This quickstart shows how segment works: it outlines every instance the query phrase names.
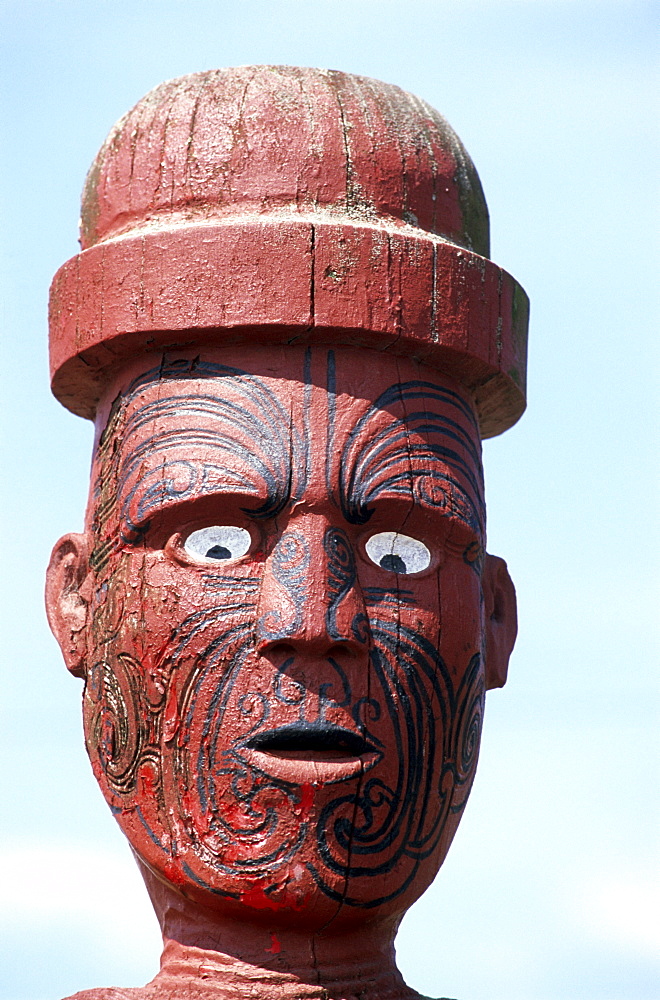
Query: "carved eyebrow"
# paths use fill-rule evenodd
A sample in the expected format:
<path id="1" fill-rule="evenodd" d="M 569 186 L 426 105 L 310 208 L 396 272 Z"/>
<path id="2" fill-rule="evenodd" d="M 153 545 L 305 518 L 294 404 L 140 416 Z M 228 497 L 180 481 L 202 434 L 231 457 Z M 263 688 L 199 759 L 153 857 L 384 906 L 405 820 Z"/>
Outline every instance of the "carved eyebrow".
<path id="1" fill-rule="evenodd" d="M 249 506 L 250 516 L 258 518 L 274 517 L 283 510 L 292 499 L 292 478 L 288 451 L 278 463 L 271 449 L 267 455 L 257 440 L 249 449 L 231 434 L 200 433 L 197 429 L 182 429 L 164 432 L 141 440 L 137 448 L 128 452 L 121 464 L 117 482 L 117 493 L 120 500 L 123 529 L 127 541 L 144 527 L 155 510 L 214 494 L 220 495 L 239 494 L 244 498 L 253 497 L 263 500 L 257 507 Z M 202 445 L 204 457 L 199 459 L 173 456 L 170 460 L 164 459 L 176 446 L 182 455 L 190 455 L 196 445 Z M 143 465 L 149 459 L 146 471 Z"/>
<path id="2" fill-rule="evenodd" d="M 431 507 L 443 507 L 446 514 L 462 521 L 472 529 L 482 533 L 485 525 L 481 455 L 472 433 L 465 428 L 466 421 L 475 428 L 475 420 L 464 401 L 454 393 L 429 383 L 411 382 L 390 387 L 357 422 L 345 444 L 340 461 L 340 501 L 345 517 L 352 523 L 365 523 L 373 513 L 368 506 L 383 492 L 412 496 Z M 434 408 L 414 410 L 370 434 L 367 426 L 381 415 L 384 407 L 424 398 L 441 401 L 451 415 L 438 414 Z M 439 488 L 433 498 L 424 484 L 427 479 L 435 480 Z"/>
<path id="3" fill-rule="evenodd" d="M 290 437 L 292 432 L 288 414 L 269 392 L 269 407 L 248 408 L 247 401 L 194 393 L 164 397 L 145 404 L 135 411 L 125 424 L 122 436 L 125 442 L 155 421 L 176 417 L 186 420 L 188 426 L 176 426 L 143 439 L 122 458 L 122 467 L 129 473 L 133 465 L 141 462 L 145 455 L 180 444 L 194 443 L 227 446 L 234 452 L 249 460 L 255 459 L 255 449 L 266 442 L 270 445 L 264 466 L 271 464 L 278 459 L 288 465 L 291 453 Z M 189 426 L 194 417 L 205 419 L 207 425 Z"/>
<path id="4" fill-rule="evenodd" d="M 120 512 L 122 540 L 128 544 L 133 544 L 142 539 L 157 515 L 170 511 L 174 517 L 181 504 L 196 504 L 203 496 L 230 497 L 242 512 L 250 518 L 258 519 L 273 516 L 291 501 L 289 495 L 281 496 L 272 492 L 263 501 L 263 494 L 255 487 L 251 489 L 248 480 L 245 484 L 237 482 L 237 474 L 217 468 L 218 473 L 223 479 L 232 474 L 232 481 L 210 483 L 205 481 L 209 467 L 207 463 L 199 468 L 188 462 L 192 473 L 191 478 L 184 486 L 163 474 L 168 467 L 159 466 L 154 471 L 154 482 L 149 485 L 148 476 L 138 481 L 122 500 Z M 259 506 L 249 505 L 253 500 L 262 501 Z M 196 508 L 186 507 L 189 516 Z M 170 463 L 170 468 L 178 464 Z"/>
<path id="5" fill-rule="evenodd" d="M 483 506 L 477 504 L 472 496 L 456 478 L 450 475 L 438 456 L 428 453 L 423 456 L 424 464 L 413 464 L 411 459 L 417 458 L 407 449 L 399 449 L 385 454 L 383 458 L 363 481 L 356 479 L 343 499 L 344 514 L 351 523 L 365 524 L 372 515 L 374 509 L 372 505 L 385 495 L 399 495 L 429 508 L 441 511 L 444 516 L 457 519 L 480 536 L 484 530 Z"/>
<path id="6" fill-rule="evenodd" d="M 297 429 L 291 426 L 290 414 L 262 380 L 230 370 L 218 371 L 208 365 L 204 371 L 180 371 L 174 377 L 179 384 L 186 379 L 223 375 L 219 393 L 193 392 L 171 392 L 139 405 L 144 388 L 157 382 L 167 392 L 173 378 L 160 371 L 152 377 L 140 377 L 117 402 L 100 442 L 96 458 L 98 473 L 95 484 L 95 529 L 97 537 L 104 536 L 119 501 L 125 541 L 133 541 L 142 533 L 152 507 L 215 492 L 237 492 L 266 499 L 250 515 L 256 517 L 273 517 L 303 491 L 307 476 L 306 452 Z M 195 447 L 214 453 L 211 462 L 186 460 Z M 168 465 L 166 455 L 178 463 L 179 478 L 165 475 Z M 105 561 L 108 541 L 100 543 Z M 157 425 L 165 418 L 168 424 L 162 430 Z M 138 404 L 132 412 L 127 411 L 131 401 Z M 190 476 L 181 475 L 187 462 Z M 183 458 L 172 455 L 175 449 Z"/>

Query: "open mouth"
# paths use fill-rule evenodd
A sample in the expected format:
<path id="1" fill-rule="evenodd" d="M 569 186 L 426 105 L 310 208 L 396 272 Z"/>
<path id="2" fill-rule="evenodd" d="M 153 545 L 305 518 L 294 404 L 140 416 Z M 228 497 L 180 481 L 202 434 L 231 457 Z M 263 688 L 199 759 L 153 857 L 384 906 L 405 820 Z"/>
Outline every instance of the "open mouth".
<path id="1" fill-rule="evenodd" d="M 246 747 L 268 753 L 300 753 L 324 756 L 335 755 L 358 757 L 374 749 L 362 736 L 350 730 L 331 724 L 298 722 L 260 733 L 250 738 L 246 743 Z"/>
<path id="2" fill-rule="evenodd" d="M 326 722 L 296 722 L 252 735 L 241 747 L 250 761 L 269 773 L 283 771 L 290 772 L 290 778 L 297 774 L 306 781 L 310 776 L 305 773 L 311 769 L 315 776 L 325 781 L 345 780 L 373 766 L 381 758 L 381 753 L 357 732 Z"/>

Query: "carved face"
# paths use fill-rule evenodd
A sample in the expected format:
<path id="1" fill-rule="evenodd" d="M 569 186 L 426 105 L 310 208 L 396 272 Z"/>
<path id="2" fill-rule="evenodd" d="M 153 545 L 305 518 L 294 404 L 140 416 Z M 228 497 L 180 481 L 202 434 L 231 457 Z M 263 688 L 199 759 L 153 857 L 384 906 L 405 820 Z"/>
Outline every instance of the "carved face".
<path id="1" fill-rule="evenodd" d="M 91 502 L 92 569 L 86 635 L 85 731 L 92 765 L 106 797 L 136 851 L 152 870 L 206 905 L 279 910 L 280 918 L 322 924 L 338 914 L 401 912 L 426 888 L 444 858 L 467 799 L 477 761 L 484 696 L 484 608 L 482 577 L 485 521 L 479 439 L 472 406 L 462 389 L 408 361 L 351 349 L 262 348 L 241 353 L 242 371 L 217 352 L 204 361 L 175 360 L 135 379 L 115 402 L 95 457 Z"/>

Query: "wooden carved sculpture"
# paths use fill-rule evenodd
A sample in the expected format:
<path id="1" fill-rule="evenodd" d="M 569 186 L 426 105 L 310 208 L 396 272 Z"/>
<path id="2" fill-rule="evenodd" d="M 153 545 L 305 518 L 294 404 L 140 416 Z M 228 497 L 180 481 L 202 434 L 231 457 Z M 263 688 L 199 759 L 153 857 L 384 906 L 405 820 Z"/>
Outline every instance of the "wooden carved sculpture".
<path id="1" fill-rule="evenodd" d="M 158 86 L 115 126 L 89 173 L 83 199 L 82 252 L 60 268 L 52 286 L 50 323 L 53 393 L 73 412 L 96 421 L 97 433 L 85 532 L 63 538 L 54 549 L 48 579 L 48 616 L 70 671 L 83 678 L 86 745 L 102 793 L 132 846 L 161 924 L 165 943 L 160 974 L 145 988 L 87 990 L 78 998 L 258 998 L 262 1000 L 385 1000 L 417 997 L 395 968 L 393 941 L 402 914 L 433 880 L 448 850 L 470 791 L 478 755 L 485 688 L 503 685 L 515 634 L 515 595 L 503 561 L 485 554 L 485 516 L 480 438 L 507 430 L 523 412 L 528 300 L 514 279 L 488 259 L 488 214 L 477 174 L 458 138 L 432 107 L 395 87 L 344 73 L 286 67 L 248 67 L 195 74 Z"/>

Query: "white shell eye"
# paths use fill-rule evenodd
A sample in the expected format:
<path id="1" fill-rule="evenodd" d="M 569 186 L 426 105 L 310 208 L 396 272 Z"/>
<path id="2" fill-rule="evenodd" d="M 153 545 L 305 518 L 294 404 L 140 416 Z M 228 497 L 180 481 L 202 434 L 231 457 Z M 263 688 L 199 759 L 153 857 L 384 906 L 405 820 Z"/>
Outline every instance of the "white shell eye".
<path id="1" fill-rule="evenodd" d="M 367 542 L 365 547 L 368 555 L 375 564 L 386 570 L 400 574 L 411 574 L 420 572 L 429 567 L 431 560 L 431 553 L 424 543 L 409 536 L 391 531 L 374 534 Z"/>
<path id="2" fill-rule="evenodd" d="M 236 560 L 247 553 L 252 543 L 251 535 L 246 529 L 236 526 L 229 525 L 221 526 L 214 525 L 192 532 L 187 538 L 184 544 L 184 548 L 188 555 L 197 561 L 210 562 Z"/>

